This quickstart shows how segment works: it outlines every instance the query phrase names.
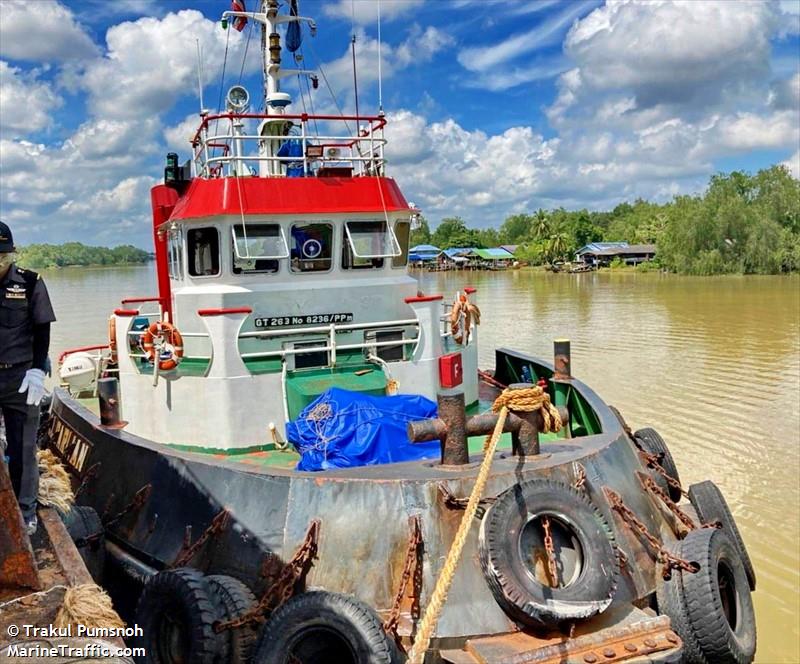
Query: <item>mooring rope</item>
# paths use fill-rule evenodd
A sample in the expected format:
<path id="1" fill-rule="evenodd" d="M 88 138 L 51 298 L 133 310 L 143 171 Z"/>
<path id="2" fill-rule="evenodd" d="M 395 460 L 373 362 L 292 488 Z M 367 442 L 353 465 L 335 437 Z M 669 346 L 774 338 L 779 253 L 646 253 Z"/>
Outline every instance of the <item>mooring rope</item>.
<path id="1" fill-rule="evenodd" d="M 54 625 L 58 627 L 62 627 L 82 625 L 88 627 L 121 628 L 126 626 L 115 610 L 110 597 L 100 586 L 90 583 L 67 588 L 62 604 L 55 618 Z"/>
<path id="2" fill-rule="evenodd" d="M 545 425 L 548 431 L 558 431 L 561 427 L 561 419 L 557 411 L 550 403 L 549 397 L 539 385 L 533 387 L 514 390 L 506 389 L 494 402 L 492 410 L 499 413 L 499 417 L 486 449 L 484 459 L 481 465 L 461 522 L 423 616 L 419 624 L 414 644 L 409 656 L 410 664 L 422 664 L 452 583 L 465 543 L 485 487 L 497 445 L 502 434 L 506 419 L 509 411 L 531 411 L 541 409 L 545 420 Z"/>

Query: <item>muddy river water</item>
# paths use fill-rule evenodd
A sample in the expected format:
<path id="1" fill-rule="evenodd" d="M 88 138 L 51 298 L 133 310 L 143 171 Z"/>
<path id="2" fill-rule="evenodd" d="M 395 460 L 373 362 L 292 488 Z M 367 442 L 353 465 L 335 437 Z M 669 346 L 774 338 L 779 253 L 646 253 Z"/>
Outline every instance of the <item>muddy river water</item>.
<path id="1" fill-rule="evenodd" d="M 443 293 L 449 298 L 465 284 L 479 288 L 476 301 L 484 312 L 480 333 L 482 367 L 492 368 L 494 347 L 504 346 L 546 357 L 552 356 L 552 338 L 571 338 L 573 373 L 620 409 L 633 428 L 653 426 L 669 443 L 685 485 L 709 477 L 721 487 L 740 526 L 759 578 L 755 599 L 759 640 L 757 662 L 800 662 L 800 277 L 727 277 L 701 278 L 619 272 L 566 275 L 520 270 L 507 272 L 425 273 L 419 275 L 425 293 Z M 59 321 L 53 328 L 52 357 L 65 348 L 105 341 L 107 316 L 119 303 L 120 295 L 150 295 L 155 291 L 152 269 L 148 266 L 128 268 L 68 269 L 44 272 Z"/>

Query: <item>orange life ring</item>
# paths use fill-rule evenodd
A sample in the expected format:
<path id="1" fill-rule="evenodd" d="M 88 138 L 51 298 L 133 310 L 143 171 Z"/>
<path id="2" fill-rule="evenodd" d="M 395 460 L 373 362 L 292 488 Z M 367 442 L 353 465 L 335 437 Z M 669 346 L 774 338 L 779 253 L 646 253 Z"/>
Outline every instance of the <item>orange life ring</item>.
<path id="1" fill-rule="evenodd" d="M 149 360 L 155 362 L 157 351 L 155 343 L 156 337 L 160 337 L 168 344 L 172 347 L 167 357 L 160 357 L 159 362 L 159 369 L 163 371 L 168 371 L 177 367 L 181 360 L 184 354 L 182 337 L 180 333 L 171 323 L 164 321 L 156 321 L 149 326 L 142 338 L 142 347 Z"/>
<path id="2" fill-rule="evenodd" d="M 110 357 L 111 363 L 116 364 L 118 360 L 117 353 L 116 328 L 116 317 L 113 315 L 108 318 L 108 330 Z"/>

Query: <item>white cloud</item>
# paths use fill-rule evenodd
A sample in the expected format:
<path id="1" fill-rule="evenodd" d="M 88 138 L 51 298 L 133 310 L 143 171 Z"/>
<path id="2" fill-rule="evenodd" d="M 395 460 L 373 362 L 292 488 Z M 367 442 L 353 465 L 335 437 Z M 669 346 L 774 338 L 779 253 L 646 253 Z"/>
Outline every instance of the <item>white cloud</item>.
<path id="1" fill-rule="evenodd" d="M 800 112 L 800 70 L 795 75 L 790 78 L 774 82 L 771 87 L 768 100 L 769 105 L 777 109 L 792 109 Z"/>
<path id="2" fill-rule="evenodd" d="M 98 191 L 88 198 L 70 199 L 60 206 L 58 211 L 70 216 L 89 217 L 93 219 L 113 219 L 137 209 L 141 210 L 144 203 L 149 204 L 149 191 L 158 182 L 155 178 L 144 176 L 125 178 L 112 188 Z"/>
<path id="3" fill-rule="evenodd" d="M 482 72 L 493 69 L 506 62 L 522 56 L 559 40 L 565 29 L 578 17 L 596 3 L 591 2 L 570 3 L 566 5 L 566 9 L 528 31 L 513 36 L 499 43 L 487 46 L 463 48 L 458 55 L 458 61 L 466 68 L 471 71 Z"/>
<path id="4" fill-rule="evenodd" d="M 579 86 L 568 86 L 574 94 L 579 87 L 588 96 L 599 91 L 628 89 L 632 91 L 640 108 L 662 104 L 703 107 L 719 103 L 750 89 L 769 73 L 770 39 L 777 31 L 779 22 L 775 5 L 759 1 L 662 1 L 649 3 L 611 2 L 593 12 L 573 26 L 565 41 L 565 51 L 577 64 L 580 74 Z"/>
<path id="5" fill-rule="evenodd" d="M 0 55 L 9 59 L 42 62 L 89 58 L 97 54 L 98 49 L 86 32 L 77 22 L 71 10 L 54 0 L 3 0 L 0 4 Z"/>
<path id="6" fill-rule="evenodd" d="M 798 150 L 788 159 L 781 164 L 786 167 L 795 178 L 800 179 L 800 150 Z"/>
<path id="7" fill-rule="evenodd" d="M 218 24 L 207 19 L 197 10 L 182 10 L 159 19 L 149 17 L 115 25 L 108 30 L 106 37 L 108 48 L 107 55 L 88 64 L 82 83 L 90 93 L 93 113 L 111 118 L 134 118 L 160 113 L 172 107 L 180 96 L 194 94 L 197 88 L 196 38 L 203 46 L 206 80 L 214 80 L 220 74 L 224 58 L 226 34 Z M 240 68 L 243 35 L 231 29 L 228 54 L 229 66 Z M 253 53 L 257 58 L 257 49 L 252 49 Z M 257 66 L 254 57 L 251 66 Z"/>
<path id="8" fill-rule="evenodd" d="M 51 112 L 62 105 L 63 101 L 52 89 L 48 83 L 37 79 L 37 72 L 25 73 L 0 59 L 0 132 L 12 136 L 23 136 L 49 127 L 52 121 Z"/>
<path id="9" fill-rule="evenodd" d="M 348 21 L 354 21 L 358 25 L 372 24 L 377 22 L 379 10 L 382 21 L 391 21 L 404 14 L 415 11 L 423 4 L 423 0 L 339 0 L 335 2 L 328 0 L 324 6 L 324 13 L 328 16 L 344 19 Z"/>
<path id="10" fill-rule="evenodd" d="M 196 133 L 200 124 L 200 118 L 198 113 L 187 115 L 179 124 L 163 129 L 164 137 L 168 146 L 179 153 L 186 153 L 190 148 L 190 144 Z"/>

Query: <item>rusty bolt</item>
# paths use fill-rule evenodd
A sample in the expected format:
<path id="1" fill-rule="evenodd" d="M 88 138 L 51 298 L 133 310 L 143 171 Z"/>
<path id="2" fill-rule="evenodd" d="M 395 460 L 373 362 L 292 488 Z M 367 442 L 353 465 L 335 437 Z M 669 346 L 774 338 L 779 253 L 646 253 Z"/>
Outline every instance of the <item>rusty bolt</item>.
<path id="1" fill-rule="evenodd" d="M 616 653 L 614 649 L 610 648 L 605 648 L 603 651 L 604 658 L 605 657 L 610 659 L 615 657 Z"/>
<path id="2" fill-rule="evenodd" d="M 598 661 L 598 660 L 597 656 L 592 653 L 587 653 L 583 658 L 584 662 L 588 664 L 593 664 Z"/>
<path id="3" fill-rule="evenodd" d="M 632 643 L 626 643 L 624 646 L 625 650 L 632 653 L 636 652 L 638 650 L 637 646 Z"/>
<path id="4" fill-rule="evenodd" d="M 666 640 L 673 644 L 677 644 L 678 643 L 678 639 L 676 635 L 672 632 L 667 632 L 666 635 Z"/>
<path id="5" fill-rule="evenodd" d="M 657 646 L 657 642 L 654 639 L 650 638 L 646 638 L 644 641 L 644 645 L 648 647 L 649 648 L 654 648 Z"/>

